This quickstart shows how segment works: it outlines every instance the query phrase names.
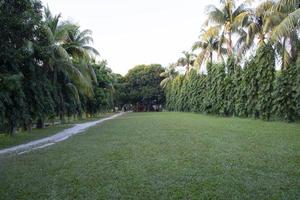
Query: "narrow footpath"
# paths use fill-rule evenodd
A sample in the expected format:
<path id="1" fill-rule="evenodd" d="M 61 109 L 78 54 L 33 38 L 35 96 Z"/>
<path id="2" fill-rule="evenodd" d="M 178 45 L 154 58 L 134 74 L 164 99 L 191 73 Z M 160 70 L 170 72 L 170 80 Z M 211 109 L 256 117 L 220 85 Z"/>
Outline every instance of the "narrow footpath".
<path id="1" fill-rule="evenodd" d="M 37 140 L 24 144 L 19 145 L 1 150 L 0 151 L 0 155 L 5 154 L 11 153 L 22 154 L 27 153 L 31 151 L 41 149 L 50 146 L 67 139 L 74 135 L 84 132 L 87 129 L 91 127 L 104 122 L 115 118 L 120 116 L 124 114 L 124 112 L 113 115 L 113 116 L 110 117 L 102 119 L 95 121 L 78 124 L 71 128 L 66 129 L 54 135 L 44 138 Z"/>

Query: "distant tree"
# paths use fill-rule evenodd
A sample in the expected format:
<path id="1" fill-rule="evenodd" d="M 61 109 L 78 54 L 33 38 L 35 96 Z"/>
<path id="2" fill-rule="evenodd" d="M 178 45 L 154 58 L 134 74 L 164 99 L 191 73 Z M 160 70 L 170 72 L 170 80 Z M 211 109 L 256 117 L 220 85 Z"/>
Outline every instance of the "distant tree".
<path id="1" fill-rule="evenodd" d="M 187 75 L 190 70 L 190 67 L 194 65 L 196 55 L 192 53 L 187 51 L 184 51 L 182 52 L 184 56 L 178 59 L 177 64 L 177 66 L 182 66 L 186 68 L 186 72 L 185 72 Z"/>
<path id="2" fill-rule="evenodd" d="M 212 24 L 215 26 L 219 26 L 220 30 L 222 29 L 224 33 L 221 33 L 221 37 L 225 37 L 226 38 L 227 48 L 227 52 L 230 57 L 233 53 L 233 42 L 232 38 L 234 33 L 237 33 L 240 27 L 245 23 L 247 18 L 248 18 L 248 14 L 245 3 L 241 3 L 238 7 L 236 1 L 232 0 L 221 0 L 220 3 L 220 8 L 217 7 L 211 4 L 208 8 L 208 15 L 207 24 Z"/>
<path id="3" fill-rule="evenodd" d="M 163 79 L 160 75 L 164 70 L 161 65 L 157 64 L 152 64 L 150 65 L 139 65 L 130 70 L 125 77 L 125 83 L 127 87 L 127 93 L 128 97 L 127 102 L 135 105 L 140 104 L 144 106 L 147 111 L 152 111 L 152 105 L 164 104 L 165 98 L 163 90 L 160 86 L 160 84 Z"/>
<path id="4" fill-rule="evenodd" d="M 219 35 L 220 31 L 220 27 L 218 26 L 214 26 L 207 29 L 203 29 L 201 34 L 199 38 L 200 40 L 194 43 L 192 49 L 194 51 L 198 49 L 200 49 L 201 50 L 196 59 L 195 63 L 198 67 L 198 69 L 200 69 L 204 61 L 206 60 L 212 63 L 213 61 L 213 53 L 215 52 L 217 53 L 217 57 L 222 58 L 224 54 L 228 53 L 227 52 L 226 49 L 222 47 L 223 42 L 224 42 L 222 38 Z"/>
<path id="5" fill-rule="evenodd" d="M 172 64 L 168 64 L 170 65 L 165 69 L 166 70 L 159 75 L 163 78 L 163 79 L 160 84 L 162 88 L 164 88 L 165 89 L 169 84 L 178 74 L 178 72 L 176 72 L 176 66 L 173 62 Z"/>

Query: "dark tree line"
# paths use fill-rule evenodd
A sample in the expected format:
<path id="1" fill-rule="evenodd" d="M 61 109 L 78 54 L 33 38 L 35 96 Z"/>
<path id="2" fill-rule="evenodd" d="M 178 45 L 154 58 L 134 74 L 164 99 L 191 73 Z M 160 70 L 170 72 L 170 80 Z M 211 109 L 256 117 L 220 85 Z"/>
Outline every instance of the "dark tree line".
<path id="1" fill-rule="evenodd" d="M 53 15 L 48 8 L 43 7 L 40 1 L 24 0 L 5 0 L 0 2 L 0 45 L 1 49 L 0 54 L 0 132 L 5 132 L 11 134 L 15 133 L 18 128 L 23 128 L 29 131 L 36 122 L 38 128 L 43 128 L 45 121 L 58 118 L 63 122 L 65 117 L 74 116 L 80 117 L 84 114 L 93 115 L 105 110 L 111 110 L 114 106 L 114 85 L 117 75 L 113 74 L 107 67 L 106 62 L 95 62 L 94 59 L 98 54 L 97 50 L 90 46 L 92 39 L 90 30 L 81 30 L 79 25 L 66 21 L 63 22 L 60 15 Z"/>

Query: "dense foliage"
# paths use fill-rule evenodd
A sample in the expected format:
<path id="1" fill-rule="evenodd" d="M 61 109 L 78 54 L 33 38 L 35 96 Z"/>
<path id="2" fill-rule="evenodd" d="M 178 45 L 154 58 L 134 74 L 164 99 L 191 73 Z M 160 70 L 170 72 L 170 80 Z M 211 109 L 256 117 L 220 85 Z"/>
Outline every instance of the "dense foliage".
<path id="1" fill-rule="evenodd" d="M 19 127 L 30 131 L 34 123 L 39 128 L 43 128 L 46 121 L 59 120 L 64 123 L 65 117 L 77 117 L 95 115 L 101 112 L 130 105 L 139 111 L 152 111 L 164 104 L 168 110 L 193 112 L 200 112 L 225 116 L 253 117 L 268 120 L 276 118 L 294 122 L 300 115 L 300 40 L 299 36 L 300 18 L 299 0 L 274 0 L 262 1 L 254 8 L 248 3 L 230 0 L 221 0 L 219 6 L 207 6 L 208 19 L 204 26 L 198 41 L 192 47 L 193 52 L 184 51 L 183 56 L 164 70 L 160 65 L 140 65 L 130 70 L 125 77 L 112 73 L 105 61 L 96 62 L 99 52 L 90 45 L 93 41 L 90 30 L 81 30 L 79 25 L 63 20 L 60 15 L 52 15 L 48 7 L 44 8 L 39 0 L 1 0 L 0 5 L 0 132 L 15 133 Z M 177 71 L 178 65 L 186 68 L 184 75 Z"/>
<path id="2" fill-rule="evenodd" d="M 300 59 L 299 48 L 300 40 L 299 36 L 300 26 L 300 1 L 291 0 L 263 1 L 254 8 L 249 4 L 230 0 L 220 1 L 220 6 L 208 6 L 208 19 L 200 36 L 200 40 L 193 45 L 192 50 L 200 50 L 194 62 L 193 69 L 189 70 L 190 66 L 186 69 L 186 74 L 173 77 L 165 73 L 165 80 L 169 80 L 164 85 L 166 96 L 166 109 L 176 111 L 187 111 L 200 112 L 225 116 L 255 117 L 266 120 L 275 119 L 280 119 L 288 121 L 295 121 L 300 115 L 299 109 L 300 101 Z M 208 61 L 205 68 L 200 71 L 204 59 Z M 177 66 L 183 66 L 182 62 L 177 62 Z M 171 70 L 167 68 L 166 72 Z"/>
<path id="3" fill-rule="evenodd" d="M 151 111 L 158 110 L 157 106 L 163 105 L 165 101 L 165 96 L 163 90 L 160 86 L 160 82 L 162 81 L 162 77 L 160 75 L 164 69 L 158 64 L 152 64 L 150 65 L 139 65 L 130 70 L 123 79 L 119 81 L 119 88 L 117 92 L 120 97 L 118 104 L 122 105 L 127 104 L 133 105 L 136 111 Z"/>
<path id="4" fill-rule="evenodd" d="M 93 58 L 98 55 L 98 51 L 88 45 L 92 42 L 91 31 L 87 30 L 82 31 L 78 25 L 66 21 L 62 21 L 60 15 L 53 16 L 48 8 L 43 8 L 41 1 L 23 0 L 4 0 L 0 2 L 0 45 L 1 49 L 0 56 L 0 132 L 15 133 L 18 128 L 31 129 L 33 123 L 37 123 L 37 127 L 43 128 L 45 120 L 52 120 L 58 117 L 63 121 L 66 116 L 76 116 L 81 117 L 85 112 L 89 115 L 113 108 L 114 97 L 113 86 L 115 75 L 107 67 L 105 62 L 96 63 Z"/>
<path id="5" fill-rule="evenodd" d="M 180 75 L 173 79 L 166 88 L 166 108 L 171 111 L 198 112 L 227 116 L 252 117 L 268 120 L 271 118 L 276 119 L 282 119 L 288 121 L 294 121 L 299 115 L 299 93 L 299 79 L 297 79 L 296 65 L 292 65 L 288 68 L 279 72 L 275 72 L 275 60 L 270 46 L 263 46 L 250 61 L 246 63 L 244 68 L 240 68 L 237 64 L 234 64 L 236 70 L 232 73 L 225 72 L 229 65 L 223 64 L 217 64 L 207 63 L 207 74 L 198 74 L 196 70 L 192 70 L 186 75 Z"/>

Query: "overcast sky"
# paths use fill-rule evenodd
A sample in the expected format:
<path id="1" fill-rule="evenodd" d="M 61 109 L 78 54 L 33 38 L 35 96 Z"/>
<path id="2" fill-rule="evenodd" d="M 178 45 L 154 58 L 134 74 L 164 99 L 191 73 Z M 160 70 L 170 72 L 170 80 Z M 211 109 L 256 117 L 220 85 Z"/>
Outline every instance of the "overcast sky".
<path id="1" fill-rule="evenodd" d="M 42 0 L 45 6 L 48 4 L 53 14 L 62 13 L 63 19 L 70 20 L 80 24 L 82 28 L 93 30 L 94 46 L 101 54 L 101 59 L 106 59 L 115 73 L 120 73 L 124 75 L 128 70 L 138 64 L 143 64 L 158 63 L 165 66 L 169 63 L 174 62 L 180 57 L 183 50 L 190 50 L 192 45 L 197 39 L 203 23 L 205 19 L 205 9 L 207 5 L 219 2 L 219 0 L 121 0 Z"/>

